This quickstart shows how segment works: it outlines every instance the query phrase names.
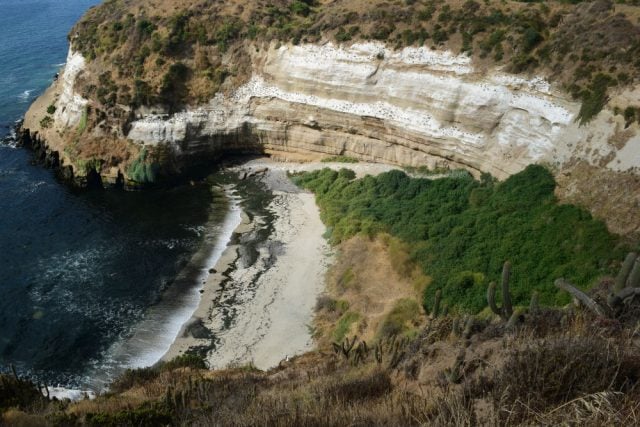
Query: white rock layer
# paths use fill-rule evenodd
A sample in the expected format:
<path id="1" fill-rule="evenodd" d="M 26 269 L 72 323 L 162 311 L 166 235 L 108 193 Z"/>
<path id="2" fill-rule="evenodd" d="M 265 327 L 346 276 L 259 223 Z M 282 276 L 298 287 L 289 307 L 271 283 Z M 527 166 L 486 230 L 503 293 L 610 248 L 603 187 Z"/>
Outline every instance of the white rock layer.
<path id="1" fill-rule="evenodd" d="M 168 144 L 177 155 L 197 155 L 241 146 L 247 138 L 269 150 L 351 155 L 366 160 L 401 165 L 440 165 L 463 166 L 477 173 L 488 172 L 500 178 L 516 173 L 529 164 L 543 162 L 560 167 L 577 158 L 616 171 L 636 170 L 640 164 L 640 138 L 634 135 L 622 147 L 609 143 L 621 126 L 621 118 L 605 110 L 587 126 L 579 126 L 576 119 L 580 106 L 540 77 L 529 79 L 507 74 L 496 69 L 484 72 L 476 70 L 468 57 L 421 47 L 393 51 L 378 43 L 362 43 L 349 46 L 327 45 L 274 46 L 252 51 L 253 77 L 228 97 L 219 94 L 205 105 L 188 109 L 173 116 L 146 114 L 133 122 L 127 137 L 136 143 L 149 145 Z M 62 91 L 55 116 L 57 127 L 77 127 L 88 101 L 74 91 L 74 82 L 86 65 L 80 54 L 70 51 L 62 82 Z"/>
<path id="2" fill-rule="evenodd" d="M 62 90 L 59 98 L 56 104 L 57 108 L 54 117 L 57 127 L 64 128 L 69 128 L 76 127 L 79 123 L 87 105 L 88 101 L 75 91 L 75 83 L 77 78 L 85 67 L 85 59 L 80 53 L 69 50 L 64 71 L 60 77 L 62 81 Z"/>

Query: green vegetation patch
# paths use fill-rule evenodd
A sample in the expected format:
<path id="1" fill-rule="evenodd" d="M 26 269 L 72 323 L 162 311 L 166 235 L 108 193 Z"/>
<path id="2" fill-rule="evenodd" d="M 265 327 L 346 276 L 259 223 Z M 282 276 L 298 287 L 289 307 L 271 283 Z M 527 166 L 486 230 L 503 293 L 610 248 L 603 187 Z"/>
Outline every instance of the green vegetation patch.
<path id="1" fill-rule="evenodd" d="M 563 277 L 584 288 L 591 286 L 601 275 L 608 274 L 624 252 L 620 238 L 608 232 L 603 222 L 593 219 L 587 211 L 572 205 L 559 205 L 554 195 L 555 182 L 549 171 L 540 166 L 530 166 L 500 184 L 487 175 L 480 182 L 465 174 L 433 180 L 409 177 L 401 171 L 392 171 L 375 177 L 369 176 L 356 180 L 352 172 L 344 170 L 338 172 L 327 169 L 303 174 L 293 177 L 297 184 L 315 192 L 322 218 L 331 230 L 330 240 L 336 244 L 360 232 L 372 236 L 384 231 L 408 243 L 411 259 L 434 281 L 426 288 L 424 303 L 427 309 L 437 289 L 442 289 L 442 303 L 464 311 L 479 312 L 486 306 L 485 295 L 489 281 L 498 281 L 504 260 L 510 260 L 513 265 L 512 296 L 514 304 L 527 304 L 533 289 L 538 291 L 541 303 L 551 305 L 568 303 L 568 296 L 558 291 L 553 284 L 554 279 Z"/>
<path id="2" fill-rule="evenodd" d="M 82 113 L 78 126 L 78 133 L 81 134 L 85 131 L 87 127 L 88 117 L 88 111 L 86 106 Z"/>
<path id="3" fill-rule="evenodd" d="M 41 119 L 40 124 L 41 128 L 46 129 L 46 128 L 50 128 L 53 123 L 53 118 L 50 116 L 48 115 Z"/>
<path id="4" fill-rule="evenodd" d="M 387 315 L 381 324 L 378 333 L 378 338 L 385 338 L 394 336 L 405 335 L 415 332 L 416 329 L 413 323 L 421 313 L 420 305 L 413 299 L 409 298 L 405 298 L 397 301 L 392 310 Z"/>
<path id="5" fill-rule="evenodd" d="M 360 320 L 360 314 L 352 311 L 348 311 L 341 316 L 337 323 L 332 337 L 335 342 L 342 342 L 349 331 L 352 324 Z"/>
<path id="6" fill-rule="evenodd" d="M 139 154 L 139 157 L 131 163 L 127 170 L 130 179 L 141 184 L 151 184 L 156 182 L 159 166 L 156 162 L 152 162 L 145 147 Z"/>

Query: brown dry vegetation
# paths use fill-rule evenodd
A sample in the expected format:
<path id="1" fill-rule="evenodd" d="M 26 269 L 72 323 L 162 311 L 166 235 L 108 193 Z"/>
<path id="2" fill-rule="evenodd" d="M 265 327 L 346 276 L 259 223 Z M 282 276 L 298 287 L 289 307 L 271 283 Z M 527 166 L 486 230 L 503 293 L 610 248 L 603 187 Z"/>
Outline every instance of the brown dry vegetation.
<path id="1" fill-rule="evenodd" d="M 635 174 L 631 172 L 623 174 L 618 174 L 612 171 L 590 165 L 583 161 L 577 161 L 572 165 L 568 165 L 563 172 L 556 177 L 557 183 L 556 193 L 562 202 L 585 206 L 590 206 L 594 216 L 601 218 L 607 218 L 607 224 L 609 228 L 632 240 L 637 239 L 640 234 L 640 229 L 635 222 L 629 220 L 637 215 L 640 199 L 634 191 L 627 191 L 640 186 L 640 178 Z"/>
<path id="2" fill-rule="evenodd" d="M 249 426 L 263 425 L 302 426 L 375 425 L 637 425 L 640 421 L 638 336 L 636 330 L 616 321 L 598 319 L 570 308 L 563 310 L 539 309 L 526 315 L 522 323 L 510 330 L 500 321 L 477 321 L 469 331 L 459 331 L 459 319 L 446 316 L 426 321 L 418 336 L 412 339 L 383 340 L 381 346 L 359 342 L 349 351 L 320 350 L 295 358 L 268 372 L 258 371 L 250 367 L 216 371 L 179 367 L 163 370 L 130 372 L 113 393 L 79 403 L 52 403 L 48 406 L 23 404 L 4 412 L 3 420 L 6 425 L 194 425 Z"/>
<path id="3" fill-rule="evenodd" d="M 281 43 L 323 43 L 329 41 L 346 44 L 364 40 L 379 41 L 394 49 L 410 46 L 425 46 L 469 54 L 480 72 L 496 65 L 514 73 L 533 73 L 544 76 L 582 102 L 581 121 L 586 122 L 596 115 L 606 103 L 612 90 L 634 84 L 640 76 L 640 28 L 636 0 L 614 3 L 608 0 L 585 2 L 549 1 L 540 2 L 453 0 L 442 1 L 426 0 L 384 1 L 316 0 L 228 1 L 108 0 L 86 13 L 69 35 L 72 46 L 87 58 L 90 67 L 77 80 L 77 89 L 90 101 L 82 129 L 69 130 L 61 136 L 67 147 L 80 137 L 76 152 L 67 156 L 73 165 L 79 166 L 73 155 L 81 162 L 98 162 L 104 176 L 111 164 L 121 164 L 125 176 L 132 178 L 129 172 L 139 153 L 130 146 L 118 147 L 120 155 L 110 159 L 111 147 L 103 153 L 93 144 L 84 144 L 94 129 L 109 137 L 99 143 L 109 147 L 112 139 L 125 139 L 130 122 L 141 112 L 173 113 L 188 105 L 203 104 L 219 92 L 227 93 L 247 81 L 252 71 L 251 57 L 262 50 Z M 640 120 L 640 105 L 623 105 L 616 110 L 629 123 Z M 166 174 L 176 173 L 181 167 L 154 161 L 152 166 Z"/>
<path id="4" fill-rule="evenodd" d="M 425 276 L 408 261 L 408 251 L 400 241 L 388 235 L 383 235 L 373 239 L 363 236 L 356 236 L 338 246 L 339 255 L 327 276 L 327 288 L 325 294 L 318 299 L 315 324 L 316 328 L 316 338 L 320 345 L 327 345 L 336 340 L 341 342 L 345 335 L 358 335 L 362 340 L 371 341 L 377 338 L 395 335 L 411 336 L 417 332 L 417 327 L 425 321 L 419 302 L 429 278 Z"/>

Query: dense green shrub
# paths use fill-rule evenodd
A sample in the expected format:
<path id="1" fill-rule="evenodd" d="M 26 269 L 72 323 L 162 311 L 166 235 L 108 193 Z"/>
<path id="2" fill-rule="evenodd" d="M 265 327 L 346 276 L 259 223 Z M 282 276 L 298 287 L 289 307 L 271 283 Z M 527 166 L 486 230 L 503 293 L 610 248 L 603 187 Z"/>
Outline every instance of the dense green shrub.
<path id="1" fill-rule="evenodd" d="M 233 20 L 229 20 L 223 23 L 220 28 L 216 31 L 215 40 L 219 48 L 222 52 L 226 51 L 230 42 L 238 38 L 242 30 L 242 21 L 234 19 Z"/>
<path id="2" fill-rule="evenodd" d="M 49 128 L 50 128 L 53 123 L 53 119 L 51 116 L 47 115 L 40 121 L 40 127 L 44 129 Z"/>
<path id="3" fill-rule="evenodd" d="M 181 62 L 176 62 L 170 66 L 163 78 L 160 90 L 160 97 L 170 108 L 172 110 L 185 102 L 185 98 L 187 94 L 186 81 L 191 69 Z"/>
<path id="4" fill-rule="evenodd" d="M 150 407 L 146 408 L 140 408 L 116 412 L 117 413 L 90 413 L 86 415 L 85 422 L 87 426 L 114 427 L 132 426 L 139 427 L 153 427 L 173 424 L 173 419 L 170 413 L 165 409 Z"/>
<path id="5" fill-rule="evenodd" d="M 427 307 L 437 289 L 443 289 L 442 301 L 450 306 L 476 312 L 486 307 L 485 292 L 489 281 L 498 280 L 505 259 L 513 263 L 512 291 L 514 304 L 526 304 L 533 290 L 537 290 L 543 304 L 562 304 L 568 302 L 567 296 L 557 291 L 553 284 L 555 278 L 564 277 L 584 288 L 592 284 L 600 276 L 610 272 L 612 262 L 622 258 L 623 249 L 618 246 L 619 238 L 609 233 L 602 222 L 593 219 L 587 211 L 571 205 L 559 205 L 554 197 L 555 182 L 551 174 L 542 166 L 531 166 L 501 183 L 485 178 L 479 182 L 466 175 L 431 180 L 410 178 L 401 171 L 393 171 L 374 177 L 369 176 L 356 180 L 350 175 L 326 169 L 293 177 L 298 184 L 315 192 L 323 220 L 331 231 L 330 240 L 336 244 L 358 233 L 375 234 L 383 230 L 409 243 L 412 258 L 434 282 L 426 289 L 425 302 Z"/>
<path id="6" fill-rule="evenodd" d="M 360 161 L 356 158 L 342 155 L 337 155 L 339 156 L 333 156 L 325 158 L 320 161 L 325 162 L 330 162 L 349 163 L 357 163 Z"/>
<path id="7" fill-rule="evenodd" d="M 25 408 L 30 406 L 37 402 L 42 402 L 44 399 L 42 394 L 35 385 L 31 381 L 19 379 L 8 375 L 0 374 L 0 413 L 4 410 L 12 407 Z"/>
<path id="8" fill-rule="evenodd" d="M 134 94 L 132 100 L 133 106 L 151 105 L 155 100 L 155 96 L 152 89 L 148 83 L 137 78 L 134 82 Z"/>
<path id="9" fill-rule="evenodd" d="M 387 338 L 404 334 L 409 333 L 414 326 L 411 324 L 419 315 L 421 311 L 420 306 L 415 300 L 408 298 L 398 300 L 394 306 L 381 323 L 378 332 L 378 338 Z"/>
<path id="10" fill-rule="evenodd" d="M 625 126 L 628 127 L 636 118 L 637 113 L 635 108 L 631 106 L 628 106 L 624 111 L 623 116 L 624 114 L 625 122 Z M 637 116 L 640 118 L 640 115 Z"/>
<path id="11" fill-rule="evenodd" d="M 528 52 L 534 49 L 537 45 L 543 41 L 543 37 L 535 28 L 529 27 L 524 31 L 522 39 L 522 47 L 525 52 Z"/>
<path id="12" fill-rule="evenodd" d="M 159 376 L 160 372 L 157 368 L 151 367 L 143 367 L 145 368 L 132 369 L 128 369 L 114 380 L 110 386 L 110 391 L 115 392 L 121 392 L 154 380 Z"/>
<path id="13" fill-rule="evenodd" d="M 605 74 L 599 73 L 593 79 L 588 88 L 582 92 L 582 103 L 578 118 L 581 124 L 586 124 L 600 112 L 608 100 L 607 93 L 607 88 L 613 84 L 613 79 L 609 76 Z"/>
<path id="14" fill-rule="evenodd" d="M 311 8 L 308 1 L 307 2 L 298 0 L 294 0 L 292 4 L 291 5 L 291 10 L 295 13 L 299 15 L 306 16 L 304 17 L 308 16 L 311 11 Z"/>

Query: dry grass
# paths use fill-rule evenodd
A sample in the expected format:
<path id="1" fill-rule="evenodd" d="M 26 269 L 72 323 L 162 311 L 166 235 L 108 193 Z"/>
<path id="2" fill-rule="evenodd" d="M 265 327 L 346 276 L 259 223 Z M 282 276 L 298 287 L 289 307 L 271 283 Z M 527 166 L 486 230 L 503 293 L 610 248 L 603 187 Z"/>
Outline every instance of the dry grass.
<path id="1" fill-rule="evenodd" d="M 5 412 L 2 421 L 7 425 L 51 425 L 75 422 L 84 425 L 151 425 L 170 416 L 172 425 L 233 426 L 454 425 L 638 425 L 640 418 L 638 385 L 640 362 L 633 330 L 624 328 L 614 335 L 594 334 L 602 321 L 582 314 L 565 313 L 562 326 L 535 326 L 543 317 L 530 315 L 519 329 L 508 331 L 499 323 L 481 326 L 472 336 L 462 337 L 454 332 L 453 318 L 443 317 L 428 321 L 419 336 L 411 341 L 399 340 L 384 341 L 379 359 L 377 347 L 363 349 L 360 341 L 346 356 L 343 352 L 314 351 L 293 359 L 268 372 L 247 368 L 211 371 L 179 367 L 151 376 L 139 375 L 128 389 L 66 406 L 50 405 L 44 408 L 23 407 Z"/>
<path id="2" fill-rule="evenodd" d="M 358 321 L 354 322 L 346 335 L 358 335 L 361 339 L 372 342 L 376 337 L 390 335 L 382 331 L 385 325 L 393 329 L 392 334 L 403 333 L 414 330 L 424 322 L 424 315 L 419 303 L 423 288 L 417 285 L 412 275 L 414 268 L 408 261 L 408 255 L 396 246 L 396 241 L 384 235 L 373 240 L 363 236 L 357 236 L 338 246 L 339 255 L 336 262 L 329 271 L 327 291 L 318 302 L 316 320 L 317 339 L 320 345 L 328 345 L 334 338 L 335 327 L 346 311 L 360 315 Z M 394 319 L 390 318 L 390 314 L 395 311 Z M 400 325 L 393 321 L 401 319 Z M 405 306 L 409 310 L 399 310 Z"/>

